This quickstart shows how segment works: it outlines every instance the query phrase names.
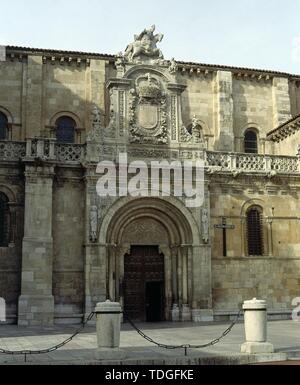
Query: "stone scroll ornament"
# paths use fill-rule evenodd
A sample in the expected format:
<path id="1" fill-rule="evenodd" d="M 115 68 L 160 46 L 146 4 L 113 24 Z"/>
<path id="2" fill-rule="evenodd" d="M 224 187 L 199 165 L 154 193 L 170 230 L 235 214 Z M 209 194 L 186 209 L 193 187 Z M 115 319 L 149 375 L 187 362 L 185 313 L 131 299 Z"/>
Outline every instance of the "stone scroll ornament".
<path id="1" fill-rule="evenodd" d="M 126 50 L 124 56 L 129 62 L 133 62 L 137 60 L 146 59 L 164 59 L 163 55 L 160 49 L 157 48 L 157 44 L 163 40 L 164 34 L 154 34 L 156 26 L 154 24 L 150 29 L 146 29 L 138 35 L 134 35 L 134 42 L 129 45 Z"/>

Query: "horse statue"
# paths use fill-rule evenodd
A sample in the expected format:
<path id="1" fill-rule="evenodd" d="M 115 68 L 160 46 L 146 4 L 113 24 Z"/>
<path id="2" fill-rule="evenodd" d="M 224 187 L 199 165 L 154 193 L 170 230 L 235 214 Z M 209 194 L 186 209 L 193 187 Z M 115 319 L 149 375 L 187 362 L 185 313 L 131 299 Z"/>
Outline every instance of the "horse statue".
<path id="1" fill-rule="evenodd" d="M 125 53 L 125 58 L 132 62 L 134 59 L 139 57 L 144 56 L 152 58 L 163 59 L 163 55 L 160 49 L 157 48 L 157 44 L 163 40 L 164 34 L 158 34 L 154 35 L 155 25 L 153 25 L 150 29 L 146 29 L 141 33 L 139 35 L 135 35 L 134 42 L 127 47 Z"/>

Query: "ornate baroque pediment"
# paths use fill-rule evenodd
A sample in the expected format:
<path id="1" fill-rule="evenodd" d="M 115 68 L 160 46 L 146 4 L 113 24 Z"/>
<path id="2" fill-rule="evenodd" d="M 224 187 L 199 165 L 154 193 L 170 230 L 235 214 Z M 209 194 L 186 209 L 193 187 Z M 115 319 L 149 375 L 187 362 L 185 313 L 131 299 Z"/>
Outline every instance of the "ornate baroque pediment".
<path id="1" fill-rule="evenodd" d="M 103 130 L 103 141 L 117 141 L 126 144 L 140 144 L 163 145 L 179 142 L 181 138 L 182 116 L 181 111 L 182 107 L 181 96 L 187 86 L 177 83 L 177 65 L 175 60 L 169 61 L 164 60 L 163 56 L 157 45 L 162 39 L 163 35 L 155 34 L 155 25 L 136 36 L 134 42 L 127 47 L 125 54 L 118 54 L 115 64 L 117 71 L 115 78 L 111 78 L 107 83 L 110 99 L 110 125 Z"/>

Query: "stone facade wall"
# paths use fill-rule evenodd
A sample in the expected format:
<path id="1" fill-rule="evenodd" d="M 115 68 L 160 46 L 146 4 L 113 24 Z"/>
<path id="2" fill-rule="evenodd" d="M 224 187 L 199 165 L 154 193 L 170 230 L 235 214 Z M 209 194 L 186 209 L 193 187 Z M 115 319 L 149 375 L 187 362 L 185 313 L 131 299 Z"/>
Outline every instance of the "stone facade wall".
<path id="1" fill-rule="evenodd" d="M 9 122 L 13 124 L 10 134 L 13 140 L 21 140 L 24 136 L 21 129 L 21 123 L 24 122 L 25 116 L 23 116 L 23 104 L 24 98 L 23 85 L 24 81 L 23 78 L 26 64 L 18 61 L 13 62 L 5 61 L 0 63 L 0 79 L 1 83 L 0 92 L 0 110 L 7 115 Z"/>
<path id="2" fill-rule="evenodd" d="M 241 303 L 250 298 L 261 298 L 268 300 L 268 308 L 270 312 L 274 312 L 290 314 L 293 299 L 299 296 L 299 281 L 300 259 L 294 260 L 289 260 L 273 258 L 242 258 L 237 258 L 233 259 L 212 259 L 212 266 L 213 294 L 213 306 L 215 310 L 215 314 L 225 314 L 229 311 L 235 312 Z"/>
<path id="3" fill-rule="evenodd" d="M 93 104 L 101 109 L 105 123 L 109 124 L 109 99 L 105 85 L 107 80 L 116 76 L 116 71 L 113 65 L 101 59 L 91 59 L 89 63 L 55 59 L 56 60 L 44 59 L 42 55 L 32 55 L 25 59 L 1 62 L 0 71 L 1 88 L 0 93 L 0 110 L 7 111 L 13 123 L 12 136 L 13 140 L 23 140 L 27 137 L 40 135 L 53 136 L 52 129 L 57 118 L 64 114 L 73 117 L 80 129 L 76 136 L 77 143 L 85 143 L 86 134 L 90 129 L 90 115 Z M 288 82 L 286 78 L 262 79 L 247 77 L 240 77 L 228 71 L 209 71 L 199 74 L 186 72 L 177 74 L 178 82 L 187 86 L 182 98 L 182 116 L 184 124 L 188 126 L 195 114 L 203 127 L 205 135 L 209 137 L 209 150 L 234 150 L 243 153 L 243 136 L 246 128 L 253 128 L 257 130 L 260 140 L 260 152 L 265 152 L 264 140 L 268 132 L 300 111 L 298 107 L 299 92 L 295 82 Z M 272 146 L 267 146 L 266 151 L 272 153 Z M 228 139 L 220 138 L 226 134 Z M 226 140 L 232 143 L 225 145 Z"/>
<path id="4" fill-rule="evenodd" d="M 18 307 L 18 299 L 21 293 L 22 252 L 22 244 L 24 229 L 24 187 L 21 173 L 17 166 L 13 167 L 5 166 L 2 164 L 0 168 L 0 191 L 6 195 L 9 200 L 11 217 L 10 220 L 10 243 L 8 248 L 0 248 L 0 296 L 5 298 L 7 307 L 7 318 L 9 323 L 14 323 L 17 321 Z"/>
<path id="5" fill-rule="evenodd" d="M 60 322 L 67 322 L 79 320 L 83 317 L 84 309 L 84 238 L 86 224 L 84 219 L 85 215 L 84 185 L 80 179 L 80 174 L 76 173 L 68 174 L 66 170 L 61 170 L 58 175 L 54 188 L 53 201 L 54 205 L 53 222 L 53 238 L 54 242 L 53 265 L 53 289 L 55 305 L 55 318 Z M 71 182 L 68 177 L 73 179 Z"/>
<path id="6" fill-rule="evenodd" d="M 182 116 L 185 126 L 191 125 L 192 116 L 196 115 L 203 127 L 204 134 L 211 137 L 209 141 L 210 149 L 213 149 L 214 143 L 213 144 L 214 134 L 214 105 L 213 101 L 214 95 L 213 91 L 212 74 L 197 76 L 195 73 L 189 77 L 188 75 L 184 76 L 182 75 L 178 76 L 178 80 L 181 84 L 185 84 L 187 87 L 182 96 L 182 103 L 183 109 Z"/>
<path id="7" fill-rule="evenodd" d="M 234 312 L 239 304 L 248 298 L 263 298 L 267 300 L 270 312 L 288 313 L 293 299 L 299 295 L 300 247 L 299 241 L 300 225 L 297 214 L 300 210 L 299 199 L 299 185 L 288 186 L 288 181 L 279 180 L 268 184 L 268 188 L 257 177 L 250 180 L 239 180 L 234 183 L 226 183 L 225 180 L 218 181 L 219 187 L 216 186 L 217 180 L 211 188 L 211 206 L 212 224 L 220 224 L 222 215 L 227 217 L 227 222 L 235 226 L 235 230 L 227 230 L 227 240 L 228 256 L 223 258 L 223 237 L 222 230 L 212 228 L 212 254 L 213 306 L 217 315 L 225 314 L 226 310 Z M 260 205 L 263 210 L 263 219 L 264 257 L 247 257 L 247 241 L 245 217 L 247 208 L 253 205 Z"/>
<path id="8" fill-rule="evenodd" d="M 234 183 L 227 181 L 225 177 L 222 181 L 211 186 L 211 215 L 213 224 L 219 224 L 222 217 L 227 217 L 235 227 L 235 230 L 228 230 L 228 239 L 227 244 L 228 252 L 228 256 L 233 258 L 247 255 L 246 240 L 246 227 L 244 223 L 247 208 L 252 205 L 258 205 L 262 207 L 264 221 L 263 225 L 264 231 L 265 254 L 273 256 L 277 258 L 300 258 L 300 243 L 298 237 L 300 230 L 300 223 L 297 214 L 300 210 L 299 197 L 299 185 L 288 185 L 286 181 L 280 179 L 275 183 L 270 183 L 266 186 L 257 178 L 246 179 L 242 178 L 237 182 Z M 214 229 L 212 236 L 212 256 L 217 257 L 222 256 L 222 231 Z M 272 229 L 270 225 L 267 220 L 272 220 Z M 269 242 L 271 237 L 272 243 Z"/>
<path id="9" fill-rule="evenodd" d="M 244 152 L 244 134 L 247 129 L 252 128 L 257 132 L 260 140 L 259 147 L 259 152 L 264 153 L 264 141 L 268 132 L 274 128 L 273 121 L 272 83 L 271 81 L 252 79 L 241 79 L 234 77 L 233 84 L 234 125 L 235 145 L 235 151 L 240 152 Z"/>
<path id="10" fill-rule="evenodd" d="M 160 244 L 169 264 L 168 273 L 169 309 L 174 298 L 186 308 L 185 319 L 203 320 L 203 314 L 211 318 L 213 309 L 226 312 L 236 310 L 238 303 L 253 296 L 266 297 L 272 310 L 288 310 L 292 297 L 299 296 L 300 246 L 298 235 L 300 231 L 299 212 L 299 175 L 285 167 L 287 163 L 280 164 L 280 170 L 269 168 L 271 159 L 250 157 L 238 162 L 232 153 L 244 151 L 243 144 L 245 130 L 252 127 L 259 134 L 259 153 L 296 156 L 300 139 L 298 134 L 278 144 L 266 142 L 267 133 L 300 112 L 299 87 L 285 76 L 254 73 L 241 74 L 228 68 L 189 68 L 172 73 L 164 63 L 159 69 L 140 65 L 135 73 L 135 64 L 129 63 L 127 71 L 119 66 L 117 71 L 112 61 L 83 55 L 29 53 L 19 57 L 7 55 L 6 61 L 0 63 L 0 111 L 7 114 L 12 141 L 23 141 L 35 137 L 53 138 L 55 121 L 59 116 L 68 115 L 77 122 L 76 144 L 84 144 L 91 133 L 87 146 L 67 147 L 49 153 L 28 141 L 26 153 L 17 156 L 22 162 L 12 162 L 11 155 L 0 146 L 1 160 L 0 191 L 11 191 L 15 214 L 16 234 L 14 243 L 8 248 L 0 249 L 0 295 L 7 299 L 9 315 L 14 322 L 18 316 L 20 325 L 52 324 L 54 320 L 58 322 L 79 322 L 98 300 L 103 300 L 109 291 L 115 295 L 121 289 L 115 277 L 122 278 L 122 267 L 116 265 L 130 247 L 124 239 L 122 246 L 116 244 L 111 221 L 118 222 L 118 215 L 123 213 L 124 226 L 129 226 L 126 206 L 117 200 L 100 201 L 95 197 L 96 163 L 103 157 L 113 160 L 118 152 L 130 151 L 133 159 L 199 159 L 207 150 L 224 152 L 210 168 L 207 179 L 205 207 L 211 224 L 201 224 L 202 209 L 185 211 L 180 202 L 148 202 L 154 217 L 161 217 L 168 206 L 170 245 Z M 160 109 L 165 108 L 165 128 L 170 131 L 172 140 L 163 142 L 130 142 L 131 118 L 135 113 L 131 87 L 138 84 L 140 76 L 147 82 L 147 71 L 152 71 L 153 77 L 162 88 Z M 245 211 L 252 204 L 260 205 L 263 210 L 264 256 L 260 258 L 247 258 Z M 99 234 L 100 243 L 90 237 L 90 219 L 91 207 L 96 204 L 99 213 L 97 226 L 106 232 Z M 207 148 L 186 133 L 182 135 L 183 126 L 189 129 L 195 118 L 203 130 Z M 227 231 L 228 258 L 223 257 L 222 231 L 214 228 L 225 217 L 236 229 Z M 131 211 L 139 209 L 138 216 L 147 212 L 140 202 L 135 202 Z M 100 113 L 100 122 L 93 121 L 92 111 L 95 105 Z M 181 225 L 187 238 L 174 237 Z M 161 107 L 165 91 L 168 95 L 165 106 Z M 194 237 L 192 246 L 189 236 L 192 232 Z"/>

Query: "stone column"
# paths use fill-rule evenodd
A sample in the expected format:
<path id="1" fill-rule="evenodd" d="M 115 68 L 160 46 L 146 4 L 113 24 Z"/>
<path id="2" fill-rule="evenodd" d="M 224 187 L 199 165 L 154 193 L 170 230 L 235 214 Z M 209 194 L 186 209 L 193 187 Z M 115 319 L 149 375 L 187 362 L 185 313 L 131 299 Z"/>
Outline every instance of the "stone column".
<path id="1" fill-rule="evenodd" d="M 182 262 L 182 257 L 179 247 L 177 250 L 177 276 L 178 294 L 178 301 L 179 307 L 181 307 L 183 303 L 183 284 L 182 277 L 183 273 Z"/>
<path id="2" fill-rule="evenodd" d="M 176 247 L 171 247 L 172 267 L 172 289 L 173 303 L 173 307 L 171 311 L 171 320 L 175 322 L 179 321 L 180 319 L 179 305 L 178 284 L 178 277 L 177 273 L 178 269 L 178 248 Z"/>
<path id="3" fill-rule="evenodd" d="M 109 296 L 110 300 L 115 301 L 116 295 L 116 247 L 112 246 L 109 247 L 108 257 L 109 285 Z"/>
<path id="4" fill-rule="evenodd" d="M 26 179 L 25 196 L 25 207 L 24 230 L 22 265 L 22 288 L 21 295 L 19 299 L 19 326 L 39 326 L 52 325 L 54 320 L 54 298 L 52 294 L 52 275 L 53 253 L 52 222 L 52 212 L 54 167 L 49 165 L 38 166 L 34 164 L 27 164 L 25 174 Z"/>
<path id="5" fill-rule="evenodd" d="M 160 245 L 159 248 L 159 252 L 164 255 L 165 265 L 165 320 L 173 320 L 170 317 L 171 312 L 173 303 L 172 286 L 172 264 L 171 253 L 170 249 L 168 245 Z"/>
<path id="6" fill-rule="evenodd" d="M 96 304 L 107 299 L 107 279 L 106 275 L 107 265 L 107 246 L 99 243 L 99 235 L 101 232 L 101 228 L 103 216 L 101 211 L 102 205 L 96 191 L 96 184 L 98 180 L 98 177 L 95 173 L 95 167 L 92 162 L 91 162 L 85 173 L 85 221 L 86 225 L 85 232 L 85 312 L 87 317 L 94 308 Z M 93 206 L 97 208 L 98 216 L 95 225 L 95 218 L 91 220 L 92 216 L 91 215 Z M 97 227 L 96 233 L 97 231 L 96 238 L 94 232 Z M 97 153 L 97 157 L 99 158 L 99 154 Z"/>
<path id="7" fill-rule="evenodd" d="M 185 322 L 191 321 L 191 310 L 189 305 L 188 290 L 188 248 L 184 246 L 181 250 L 182 264 L 182 299 L 183 301 L 181 315 L 181 319 L 184 323 Z"/>

